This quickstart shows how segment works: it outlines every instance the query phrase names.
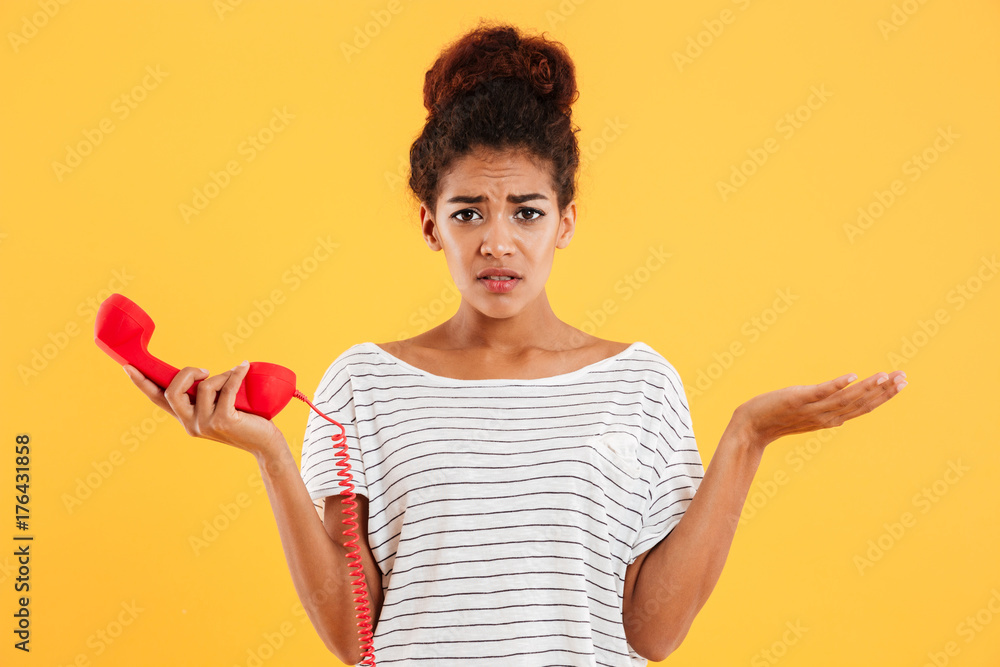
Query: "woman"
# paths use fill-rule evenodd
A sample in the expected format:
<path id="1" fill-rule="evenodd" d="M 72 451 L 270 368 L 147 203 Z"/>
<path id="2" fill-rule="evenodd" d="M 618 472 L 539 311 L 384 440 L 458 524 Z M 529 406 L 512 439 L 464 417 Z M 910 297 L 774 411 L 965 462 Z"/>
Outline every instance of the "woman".
<path id="1" fill-rule="evenodd" d="M 556 248 L 567 248 L 575 228 L 574 186 L 579 154 L 569 111 L 577 95 L 573 64 L 563 46 L 504 25 L 482 24 L 443 51 L 425 80 L 426 126 L 411 148 L 411 188 L 419 200 L 422 233 L 431 250 L 442 250 L 462 299 L 456 315 L 438 327 L 405 341 L 354 344 L 330 365 L 315 393 L 316 406 L 344 425 L 358 501 L 360 548 L 375 629 L 374 647 L 378 665 L 432 659 L 430 664 L 635 665 L 665 658 L 680 644 L 721 574 L 746 495 L 766 445 L 783 435 L 836 426 L 885 402 L 905 385 L 902 372 L 878 373 L 855 385 L 850 374 L 816 385 L 790 387 L 755 397 L 735 410 L 707 472 L 702 467 L 680 378 L 672 364 L 643 342 L 613 342 L 586 334 L 556 318 L 544 292 Z M 315 628 L 331 651 L 350 665 L 361 660 L 346 554 L 332 425 L 311 412 L 299 469 L 284 437 L 270 421 L 234 410 L 234 396 L 247 370 L 243 365 L 216 376 L 189 366 L 162 392 L 127 365 L 129 375 L 153 401 L 176 416 L 189 434 L 232 444 L 253 453 L 259 462 L 297 592 Z M 201 379 L 194 404 L 184 391 Z"/>

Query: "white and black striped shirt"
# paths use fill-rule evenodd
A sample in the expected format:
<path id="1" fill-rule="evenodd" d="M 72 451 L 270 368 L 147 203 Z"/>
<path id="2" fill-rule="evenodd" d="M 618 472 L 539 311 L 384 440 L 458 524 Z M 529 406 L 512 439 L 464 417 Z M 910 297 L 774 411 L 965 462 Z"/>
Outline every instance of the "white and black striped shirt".
<path id="1" fill-rule="evenodd" d="M 637 341 L 618 354 L 572 372 L 546 378 L 466 380 L 438 376 L 412 366 L 367 341 L 350 347 L 328 367 L 315 393 L 314 405 L 345 426 L 355 493 L 369 498 L 369 544 L 382 573 L 384 600 L 373 641 L 376 664 L 471 665 L 647 665 L 627 643 L 623 629 L 622 602 L 626 566 L 667 536 L 685 512 L 704 474 L 680 377 L 672 365 L 648 345 Z M 321 517 L 326 497 L 342 493 L 331 436 L 340 430 L 311 411 L 304 438 L 300 473 Z"/>

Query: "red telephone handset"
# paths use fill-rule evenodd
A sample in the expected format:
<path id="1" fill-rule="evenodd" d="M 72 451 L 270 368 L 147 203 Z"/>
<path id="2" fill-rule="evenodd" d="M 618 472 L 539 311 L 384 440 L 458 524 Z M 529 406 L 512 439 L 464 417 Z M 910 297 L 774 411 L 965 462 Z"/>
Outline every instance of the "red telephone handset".
<path id="1" fill-rule="evenodd" d="M 180 370 L 149 354 L 147 347 L 155 326 L 151 318 L 136 304 L 121 294 L 113 294 L 100 305 L 95 322 L 95 341 L 98 346 L 121 364 L 130 364 L 159 386 L 165 389 Z M 235 399 L 236 409 L 271 419 L 283 409 L 295 394 L 295 373 L 280 365 L 263 362 L 249 363 L 249 368 Z M 202 381 L 197 379 L 187 393 L 196 398 L 196 387 Z"/>
<path id="2" fill-rule="evenodd" d="M 150 317 L 136 304 L 122 295 L 114 293 L 101 304 L 96 315 L 94 335 L 96 344 L 120 364 L 130 364 L 162 389 L 167 387 L 180 370 L 149 354 L 147 347 L 155 325 Z M 335 445 L 339 447 L 340 485 L 348 490 L 341 495 L 344 507 L 345 524 L 354 528 L 358 527 L 355 501 L 344 427 L 315 408 L 308 398 L 295 388 L 295 374 L 284 366 L 262 362 L 251 362 L 234 402 L 236 409 L 271 419 L 285 407 L 293 396 L 305 402 L 320 415 L 340 428 L 340 434 L 332 436 Z M 362 660 L 359 664 L 374 667 L 375 663 L 371 642 L 372 634 L 368 603 L 367 588 L 357 545 L 357 534 L 347 527 L 342 534 L 351 538 L 344 545 L 353 549 L 347 553 L 351 566 L 362 654 Z M 196 380 L 186 393 L 196 399 L 196 387 L 202 381 Z"/>

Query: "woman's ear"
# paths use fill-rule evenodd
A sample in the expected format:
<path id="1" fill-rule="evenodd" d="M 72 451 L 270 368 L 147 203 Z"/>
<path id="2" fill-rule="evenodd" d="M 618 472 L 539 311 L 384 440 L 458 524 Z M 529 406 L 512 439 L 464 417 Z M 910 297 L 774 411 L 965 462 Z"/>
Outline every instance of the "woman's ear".
<path id="1" fill-rule="evenodd" d="M 556 248 L 567 248 L 575 230 L 576 208 L 574 199 L 566 206 L 561 215 L 556 241 Z"/>
<path id="2" fill-rule="evenodd" d="M 426 204 L 421 202 L 419 213 L 422 232 L 426 243 L 433 251 L 438 251 L 443 249 L 439 236 L 437 227 Z"/>

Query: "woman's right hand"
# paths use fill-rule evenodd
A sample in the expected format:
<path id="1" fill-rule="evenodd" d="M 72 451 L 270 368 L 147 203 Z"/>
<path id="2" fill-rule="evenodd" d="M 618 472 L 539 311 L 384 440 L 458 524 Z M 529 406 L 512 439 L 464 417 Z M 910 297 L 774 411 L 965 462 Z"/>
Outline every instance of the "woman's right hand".
<path id="1" fill-rule="evenodd" d="M 283 435 L 271 420 L 235 409 L 235 398 L 250 365 L 245 362 L 230 370 L 210 377 L 208 371 L 194 367 L 186 367 L 180 370 L 164 391 L 134 367 L 126 363 L 123 367 L 136 386 L 154 403 L 177 419 L 189 435 L 214 440 L 235 446 L 259 457 L 285 441 Z M 196 380 L 202 380 L 196 389 L 196 400 L 186 393 Z"/>

